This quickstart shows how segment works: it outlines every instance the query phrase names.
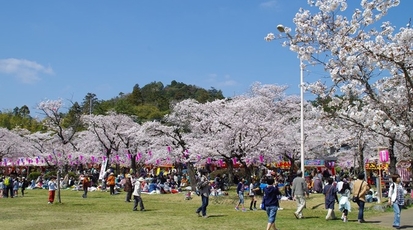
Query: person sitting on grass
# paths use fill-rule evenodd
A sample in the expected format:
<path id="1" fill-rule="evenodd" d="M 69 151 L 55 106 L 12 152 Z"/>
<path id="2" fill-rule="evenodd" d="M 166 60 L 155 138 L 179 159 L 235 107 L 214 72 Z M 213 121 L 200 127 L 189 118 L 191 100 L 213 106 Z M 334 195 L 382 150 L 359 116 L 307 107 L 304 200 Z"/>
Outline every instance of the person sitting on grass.
<path id="1" fill-rule="evenodd" d="M 284 187 L 284 192 L 285 196 L 289 199 L 287 200 L 293 200 L 292 194 L 292 190 L 289 182 L 286 182 L 286 183 Z"/>

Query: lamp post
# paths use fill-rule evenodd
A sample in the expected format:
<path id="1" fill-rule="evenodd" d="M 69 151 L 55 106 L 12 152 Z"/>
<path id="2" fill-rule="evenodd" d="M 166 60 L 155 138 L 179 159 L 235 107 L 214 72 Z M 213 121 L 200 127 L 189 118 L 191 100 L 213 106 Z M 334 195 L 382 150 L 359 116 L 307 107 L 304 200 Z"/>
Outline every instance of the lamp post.
<path id="1" fill-rule="evenodd" d="M 304 104 L 303 75 L 304 68 L 303 63 L 301 57 L 300 58 L 300 100 L 301 98 L 300 107 L 300 141 L 301 145 L 300 154 L 300 162 L 301 166 L 302 176 L 305 177 L 304 172 L 304 122 Z M 291 41 L 293 43 L 294 43 L 294 39 L 293 38 L 289 33 L 285 31 L 285 27 L 281 24 L 277 26 L 277 30 L 282 33 L 285 33 Z"/>

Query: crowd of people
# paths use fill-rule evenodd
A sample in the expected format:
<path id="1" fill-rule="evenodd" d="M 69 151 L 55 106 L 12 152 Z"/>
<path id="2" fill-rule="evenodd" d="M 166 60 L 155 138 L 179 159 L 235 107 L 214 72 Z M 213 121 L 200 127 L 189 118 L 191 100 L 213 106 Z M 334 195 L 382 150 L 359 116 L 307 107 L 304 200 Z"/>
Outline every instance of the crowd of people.
<path id="1" fill-rule="evenodd" d="M 0 179 L 0 198 L 11 198 L 18 197 L 19 195 L 19 189 L 20 191 L 20 196 L 24 196 L 25 195 L 25 191 L 29 184 L 25 177 L 15 177 L 11 175 L 6 175 L 8 176 L 1 176 Z"/>
<path id="2" fill-rule="evenodd" d="M 270 171 L 260 179 L 253 177 L 248 181 L 242 177 L 235 177 L 236 189 L 238 200 L 235 210 L 245 212 L 248 207 L 245 203 L 245 194 L 249 196 L 249 210 L 257 210 L 258 195 L 262 195 L 261 209 L 266 211 L 268 218 L 267 229 L 276 229 L 275 224 L 277 211 L 282 210 L 280 206 L 280 199 L 296 201 L 297 208 L 293 214 L 298 219 L 304 218 L 304 209 L 306 205 L 306 199 L 313 193 L 319 193 L 324 195 L 326 213 L 325 220 L 336 219 L 335 211 L 336 207 L 341 213 L 342 222 L 348 222 L 348 214 L 351 210 L 351 201 L 358 205 L 357 222 L 364 223 L 364 208 L 366 202 L 374 202 L 377 198 L 365 178 L 365 173 L 360 173 L 355 179 L 344 173 L 333 176 L 319 170 L 310 171 L 305 178 L 302 171 L 298 170 L 293 176 Z M 133 202 L 132 211 L 145 211 L 142 193 L 172 194 L 187 191 L 186 198 L 192 199 L 191 194 L 192 187 L 187 175 L 167 172 L 161 172 L 157 175 L 145 172 L 115 175 L 114 170 L 109 169 L 104 174 L 101 181 L 97 183 L 93 172 L 83 173 L 76 179 L 67 175 L 57 184 L 55 175 L 45 179 L 43 174 L 29 182 L 26 178 L 9 175 L 0 177 L 0 197 L 9 198 L 24 196 L 26 189 L 44 188 L 49 190 L 48 203 L 53 204 L 56 190 L 59 184 L 63 188 L 72 188 L 83 191 L 82 197 L 87 199 L 88 191 L 93 190 L 109 191 L 109 195 L 116 195 L 123 191 L 125 192 L 125 202 Z M 201 199 L 201 205 L 196 210 L 197 216 L 208 218 L 207 210 L 210 195 L 218 195 L 225 187 L 224 181 L 226 176 L 217 175 L 212 179 L 207 170 L 199 170 L 196 176 L 196 182 L 197 193 Z M 399 228 L 400 224 L 400 213 L 404 204 L 404 196 L 406 192 L 400 180 L 400 176 L 394 175 L 388 193 L 388 204 L 392 206 L 395 214 L 393 227 Z"/>

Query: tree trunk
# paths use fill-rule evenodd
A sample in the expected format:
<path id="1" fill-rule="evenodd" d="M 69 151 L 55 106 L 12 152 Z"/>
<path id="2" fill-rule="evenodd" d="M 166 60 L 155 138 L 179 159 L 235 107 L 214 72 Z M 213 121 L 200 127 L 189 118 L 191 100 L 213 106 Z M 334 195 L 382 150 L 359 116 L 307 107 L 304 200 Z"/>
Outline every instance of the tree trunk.
<path id="1" fill-rule="evenodd" d="M 136 174 L 136 154 L 132 155 L 131 154 L 131 159 L 130 168 L 132 169 L 132 173 L 135 174 Z"/>
<path id="2" fill-rule="evenodd" d="M 188 174 L 190 182 L 190 185 L 193 191 L 197 190 L 196 189 L 196 184 L 195 169 L 192 163 L 188 162 L 187 161 L 187 166 Z"/>
<path id="3" fill-rule="evenodd" d="M 230 186 L 233 183 L 234 179 L 234 168 L 233 163 L 231 159 L 225 159 L 226 164 L 228 169 L 228 182 Z"/>
<path id="4" fill-rule="evenodd" d="M 252 165 L 248 166 L 247 165 L 243 163 L 242 165 L 244 166 L 245 172 L 245 178 L 244 178 L 249 184 L 251 181 L 251 177 L 252 179 L 251 174 L 252 176 L 253 167 Z"/>
<path id="5" fill-rule="evenodd" d="M 397 173 L 396 166 L 397 160 L 394 151 L 395 140 L 393 138 L 389 138 L 389 149 L 388 147 L 390 161 L 389 168 L 390 175 L 393 175 Z"/>
<path id="6" fill-rule="evenodd" d="M 359 173 L 364 172 L 365 174 L 365 176 L 367 176 L 365 170 L 365 165 L 364 160 L 365 162 L 364 155 L 364 147 L 365 147 L 363 142 L 360 137 L 359 137 L 357 149 L 358 159 L 358 167 L 356 171 L 356 175 L 361 174 Z M 361 136 L 360 134 L 359 136 Z"/>
<path id="7" fill-rule="evenodd" d="M 61 195 L 60 190 L 61 192 L 60 187 L 61 187 L 60 184 L 60 177 L 61 177 L 60 173 L 60 169 L 58 169 L 57 172 L 57 194 L 58 202 L 61 203 Z"/>

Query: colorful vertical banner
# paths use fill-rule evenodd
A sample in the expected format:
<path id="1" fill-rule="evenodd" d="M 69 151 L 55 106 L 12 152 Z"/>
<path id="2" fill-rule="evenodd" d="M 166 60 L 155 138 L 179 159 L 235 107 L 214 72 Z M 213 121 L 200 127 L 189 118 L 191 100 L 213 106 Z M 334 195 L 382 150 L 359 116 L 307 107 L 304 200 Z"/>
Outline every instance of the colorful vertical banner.
<path id="1" fill-rule="evenodd" d="M 234 166 L 235 165 L 237 164 L 237 159 L 236 158 L 232 158 L 232 162 Z"/>
<path id="2" fill-rule="evenodd" d="M 264 156 L 262 155 L 259 156 L 260 163 L 263 163 L 264 161 Z"/>
<path id="3" fill-rule="evenodd" d="M 389 161 L 389 152 L 386 148 L 386 150 L 383 150 L 379 151 L 379 158 L 382 163 Z"/>

